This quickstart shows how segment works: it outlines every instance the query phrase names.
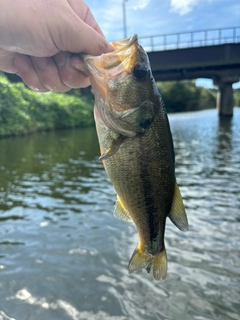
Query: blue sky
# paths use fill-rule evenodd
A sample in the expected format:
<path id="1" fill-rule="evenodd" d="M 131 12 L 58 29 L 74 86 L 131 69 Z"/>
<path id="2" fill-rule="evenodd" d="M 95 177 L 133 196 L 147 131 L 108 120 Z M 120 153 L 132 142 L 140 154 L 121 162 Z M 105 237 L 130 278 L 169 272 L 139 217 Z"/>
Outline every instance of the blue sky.
<path id="1" fill-rule="evenodd" d="M 135 32 L 140 37 L 152 35 L 165 34 L 189 31 L 231 27 L 240 26 L 240 0 L 129 0 L 125 1 L 127 36 L 132 36 Z M 123 0 L 85 0 L 92 12 L 94 16 L 104 33 L 108 41 L 116 41 L 124 38 L 123 18 Z M 206 81 L 198 80 L 197 84 L 211 85 L 211 80 Z"/>

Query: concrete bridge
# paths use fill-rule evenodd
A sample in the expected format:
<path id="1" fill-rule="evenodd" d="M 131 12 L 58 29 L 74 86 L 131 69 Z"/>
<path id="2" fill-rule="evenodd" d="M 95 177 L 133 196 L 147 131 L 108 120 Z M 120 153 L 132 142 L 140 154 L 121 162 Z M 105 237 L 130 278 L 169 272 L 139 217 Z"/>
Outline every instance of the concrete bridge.
<path id="1" fill-rule="evenodd" d="M 218 86 L 218 90 L 217 109 L 220 116 L 233 116 L 233 93 L 232 84 L 240 80 L 240 27 L 233 27 L 235 28 L 216 29 L 164 35 L 158 35 L 149 37 L 139 38 L 139 42 L 148 53 L 153 74 L 157 81 L 164 81 L 203 78 L 208 78 L 213 80 L 214 84 Z"/>

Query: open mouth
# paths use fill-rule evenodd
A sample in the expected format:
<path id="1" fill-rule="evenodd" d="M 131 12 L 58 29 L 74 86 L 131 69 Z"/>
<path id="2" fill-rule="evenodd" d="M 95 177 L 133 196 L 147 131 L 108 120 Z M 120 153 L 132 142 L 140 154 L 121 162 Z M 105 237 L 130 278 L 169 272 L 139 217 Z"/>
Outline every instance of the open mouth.
<path id="1" fill-rule="evenodd" d="M 121 64 L 123 63 L 124 69 L 126 70 L 130 68 L 130 62 L 132 65 L 132 60 L 136 54 L 136 53 L 138 49 L 138 38 L 136 34 L 134 34 L 133 37 L 120 41 L 112 42 L 111 44 L 115 50 L 114 51 L 109 53 L 103 54 L 100 56 L 96 57 L 89 55 L 83 55 L 83 58 L 85 62 L 89 65 L 91 65 L 98 69 L 103 71 L 105 70 L 109 70 L 113 69 L 117 67 Z"/>

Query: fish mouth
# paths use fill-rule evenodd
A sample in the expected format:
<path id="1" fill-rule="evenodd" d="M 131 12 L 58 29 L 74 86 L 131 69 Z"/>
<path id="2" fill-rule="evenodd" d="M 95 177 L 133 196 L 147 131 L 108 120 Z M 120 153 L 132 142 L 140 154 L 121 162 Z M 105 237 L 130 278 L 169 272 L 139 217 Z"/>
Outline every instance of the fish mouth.
<path id="1" fill-rule="evenodd" d="M 114 49 L 114 51 L 100 55 L 101 56 L 81 55 L 90 73 L 90 81 L 93 88 L 95 87 L 99 92 L 102 98 L 105 99 L 107 95 L 108 86 L 111 86 L 112 81 L 120 81 L 120 82 L 129 77 L 132 77 L 134 73 L 134 69 L 136 65 L 141 64 L 145 69 L 149 69 L 149 65 L 148 58 L 145 52 L 142 47 L 138 43 L 138 37 L 136 33 L 132 37 L 120 41 L 112 42 L 111 44 Z"/>
<path id="2" fill-rule="evenodd" d="M 99 56 L 83 55 L 82 56 L 83 59 L 92 76 L 102 82 L 106 82 L 106 78 L 111 78 L 116 76 L 124 71 L 130 74 L 138 61 L 143 61 L 146 54 L 142 48 L 138 43 L 138 37 L 136 33 L 132 37 L 120 41 L 112 42 L 111 44 L 114 49 L 114 51 Z"/>
<path id="3" fill-rule="evenodd" d="M 133 45 L 137 40 L 138 42 L 138 38 L 137 34 L 134 34 L 131 38 L 127 38 L 121 41 L 116 42 L 112 42 L 111 44 L 115 50 L 116 55 L 117 54 L 123 50 L 125 50 L 129 47 Z"/>
<path id="4" fill-rule="evenodd" d="M 94 59 L 100 58 L 100 57 L 104 58 L 108 57 L 108 58 L 113 56 L 114 55 L 120 56 L 119 58 L 119 62 L 121 62 L 121 61 L 124 56 L 126 57 L 132 53 L 126 50 L 129 48 L 136 42 L 138 42 L 138 38 L 137 34 L 134 34 L 131 38 L 127 38 L 120 41 L 117 41 L 111 42 L 111 45 L 114 49 L 114 51 L 109 53 L 103 54 L 102 55 L 97 57 L 92 55 L 84 54 L 81 55 L 83 59 L 86 63 Z M 109 63 L 109 66 L 105 65 L 104 64 L 103 68 L 110 69 L 111 68 L 111 63 Z M 102 59 L 104 60 L 100 62 L 104 62 L 105 59 Z M 113 68 L 114 66 L 114 65 L 112 66 Z"/>

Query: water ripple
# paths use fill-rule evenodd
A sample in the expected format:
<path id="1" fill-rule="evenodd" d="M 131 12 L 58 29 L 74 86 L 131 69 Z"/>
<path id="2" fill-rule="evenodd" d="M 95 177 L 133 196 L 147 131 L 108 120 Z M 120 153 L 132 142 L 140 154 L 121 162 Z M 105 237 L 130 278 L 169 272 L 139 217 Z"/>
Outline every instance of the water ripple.
<path id="1" fill-rule="evenodd" d="M 4 320 L 76 319 L 147 320 L 208 320 L 239 320 L 240 308 L 240 252 L 239 248 L 240 238 L 240 189 L 239 185 L 240 155 L 240 110 L 236 109 L 233 121 L 218 121 L 214 110 L 170 116 L 176 154 L 176 174 L 189 218 L 189 232 L 181 232 L 168 220 L 166 227 L 166 246 L 169 264 L 167 279 L 163 282 L 156 282 L 143 269 L 129 276 L 127 269 L 128 262 L 138 242 L 138 237 L 134 224 L 115 219 L 112 214 L 116 194 L 98 159 L 99 154 L 95 129 L 73 130 L 4 140 L 0 140 L 0 150 L 7 150 L 0 153 L 0 221 L 1 225 L 0 242 L 0 318 Z"/>

